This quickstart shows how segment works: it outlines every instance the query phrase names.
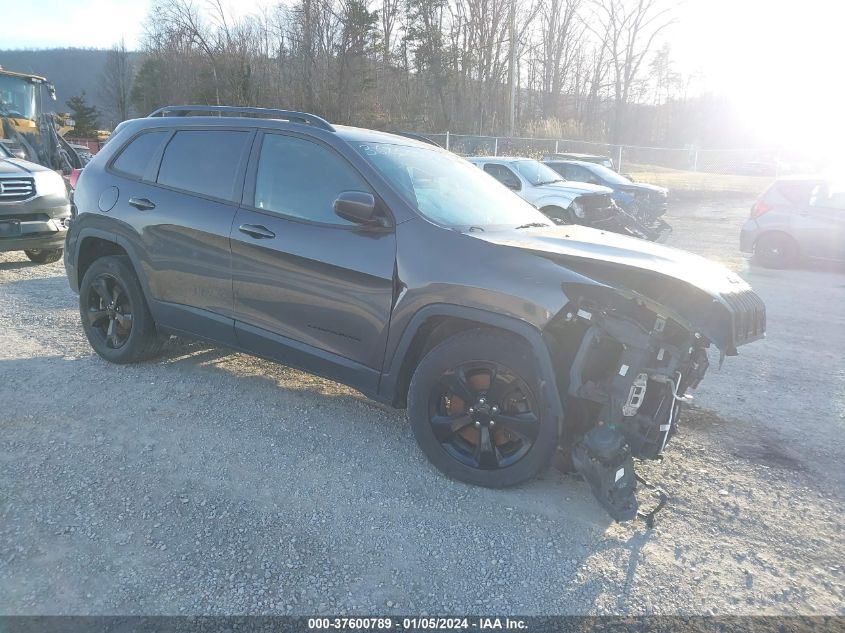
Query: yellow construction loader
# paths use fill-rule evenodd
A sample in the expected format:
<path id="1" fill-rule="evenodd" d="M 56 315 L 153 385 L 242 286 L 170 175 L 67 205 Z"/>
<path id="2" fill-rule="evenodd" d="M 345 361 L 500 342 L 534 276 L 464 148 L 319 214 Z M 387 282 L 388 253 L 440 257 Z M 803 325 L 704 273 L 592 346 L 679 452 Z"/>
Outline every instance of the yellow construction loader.
<path id="1" fill-rule="evenodd" d="M 15 156 L 50 168 L 67 175 L 74 169 L 83 168 L 83 161 L 71 145 L 63 138 L 63 134 L 75 124 L 67 115 L 45 111 L 44 92 L 52 101 L 56 100 L 55 87 L 42 76 L 7 71 L 0 67 L 0 142 Z"/>

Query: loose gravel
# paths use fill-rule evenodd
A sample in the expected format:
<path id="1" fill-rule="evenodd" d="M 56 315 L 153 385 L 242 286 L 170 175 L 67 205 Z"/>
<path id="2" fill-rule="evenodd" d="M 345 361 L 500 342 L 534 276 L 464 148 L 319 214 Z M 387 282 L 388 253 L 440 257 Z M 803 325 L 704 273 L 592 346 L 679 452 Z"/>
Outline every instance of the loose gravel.
<path id="1" fill-rule="evenodd" d="M 432 468 L 417 449 L 403 413 L 375 404 L 351 389 L 282 366 L 204 344 L 172 342 L 158 361 L 132 366 L 111 366 L 92 353 L 81 332 L 76 304 L 60 265 L 31 266 L 21 253 L 0 255 L 0 614 L 260 614 L 372 613 L 669 614 L 845 614 L 842 463 L 843 394 L 842 329 L 844 276 L 824 271 L 755 272 L 752 280 L 769 304 L 770 339 L 741 349 L 741 356 L 708 375 L 663 463 L 644 463 L 639 470 L 670 493 L 671 500 L 650 531 L 640 522 L 615 525 L 597 505 L 582 480 L 550 470 L 541 480 L 501 492 L 449 481 Z M 744 260 L 735 257 L 737 225 L 748 204 L 722 202 L 710 218 L 682 208 L 675 212 L 672 241 L 706 254 L 721 253 L 735 269 L 746 272 Z"/>

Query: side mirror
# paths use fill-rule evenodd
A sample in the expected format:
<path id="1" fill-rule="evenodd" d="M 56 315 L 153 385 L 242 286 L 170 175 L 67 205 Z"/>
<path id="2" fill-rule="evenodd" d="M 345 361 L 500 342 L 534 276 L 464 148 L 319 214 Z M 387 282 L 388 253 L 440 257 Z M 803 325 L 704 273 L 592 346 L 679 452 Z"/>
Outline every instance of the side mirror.
<path id="1" fill-rule="evenodd" d="M 52 84 L 47 84 L 47 87 L 50 98 L 54 101 L 56 100 L 56 90 L 54 85 Z"/>
<path id="2" fill-rule="evenodd" d="M 340 193 L 334 202 L 333 206 L 335 214 L 344 219 L 354 223 L 369 226 L 384 226 L 384 222 L 382 218 L 378 217 L 375 210 L 375 199 L 373 195 L 367 192 L 355 191 L 346 191 Z"/>

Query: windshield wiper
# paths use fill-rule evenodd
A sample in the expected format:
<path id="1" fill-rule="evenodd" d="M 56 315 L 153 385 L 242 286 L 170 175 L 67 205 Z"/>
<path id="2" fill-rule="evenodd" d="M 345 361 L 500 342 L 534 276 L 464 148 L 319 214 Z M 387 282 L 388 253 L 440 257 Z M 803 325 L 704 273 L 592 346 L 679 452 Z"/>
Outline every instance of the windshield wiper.
<path id="1" fill-rule="evenodd" d="M 562 178 L 558 178 L 556 179 L 545 181 L 541 181 L 535 184 L 535 186 L 539 186 L 556 183 L 557 182 L 562 182 L 563 180 Z"/>
<path id="2" fill-rule="evenodd" d="M 547 227 L 551 225 L 545 223 L 539 222 L 531 222 L 515 227 L 515 230 L 527 228 L 542 227 Z"/>

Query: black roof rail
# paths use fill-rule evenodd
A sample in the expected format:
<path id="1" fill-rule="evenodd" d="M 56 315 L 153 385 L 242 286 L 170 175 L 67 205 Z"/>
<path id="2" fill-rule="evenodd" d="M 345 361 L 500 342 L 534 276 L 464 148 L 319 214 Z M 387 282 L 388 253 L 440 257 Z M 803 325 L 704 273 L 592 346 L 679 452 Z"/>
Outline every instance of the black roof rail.
<path id="1" fill-rule="evenodd" d="M 164 106 L 149 114 L 148 117 L 161 117 L 170 115 L 179 116 L 186 116 L 194 114 L 201 114 L 236 115 L 275 118 L 311 125 L 335 133 L 335 128 L 326 120 L 313 114 L 302 112 L 277 109 L 253 107 L 225 106 L 197 105 L 180 105 L 178 106 Z"/>

